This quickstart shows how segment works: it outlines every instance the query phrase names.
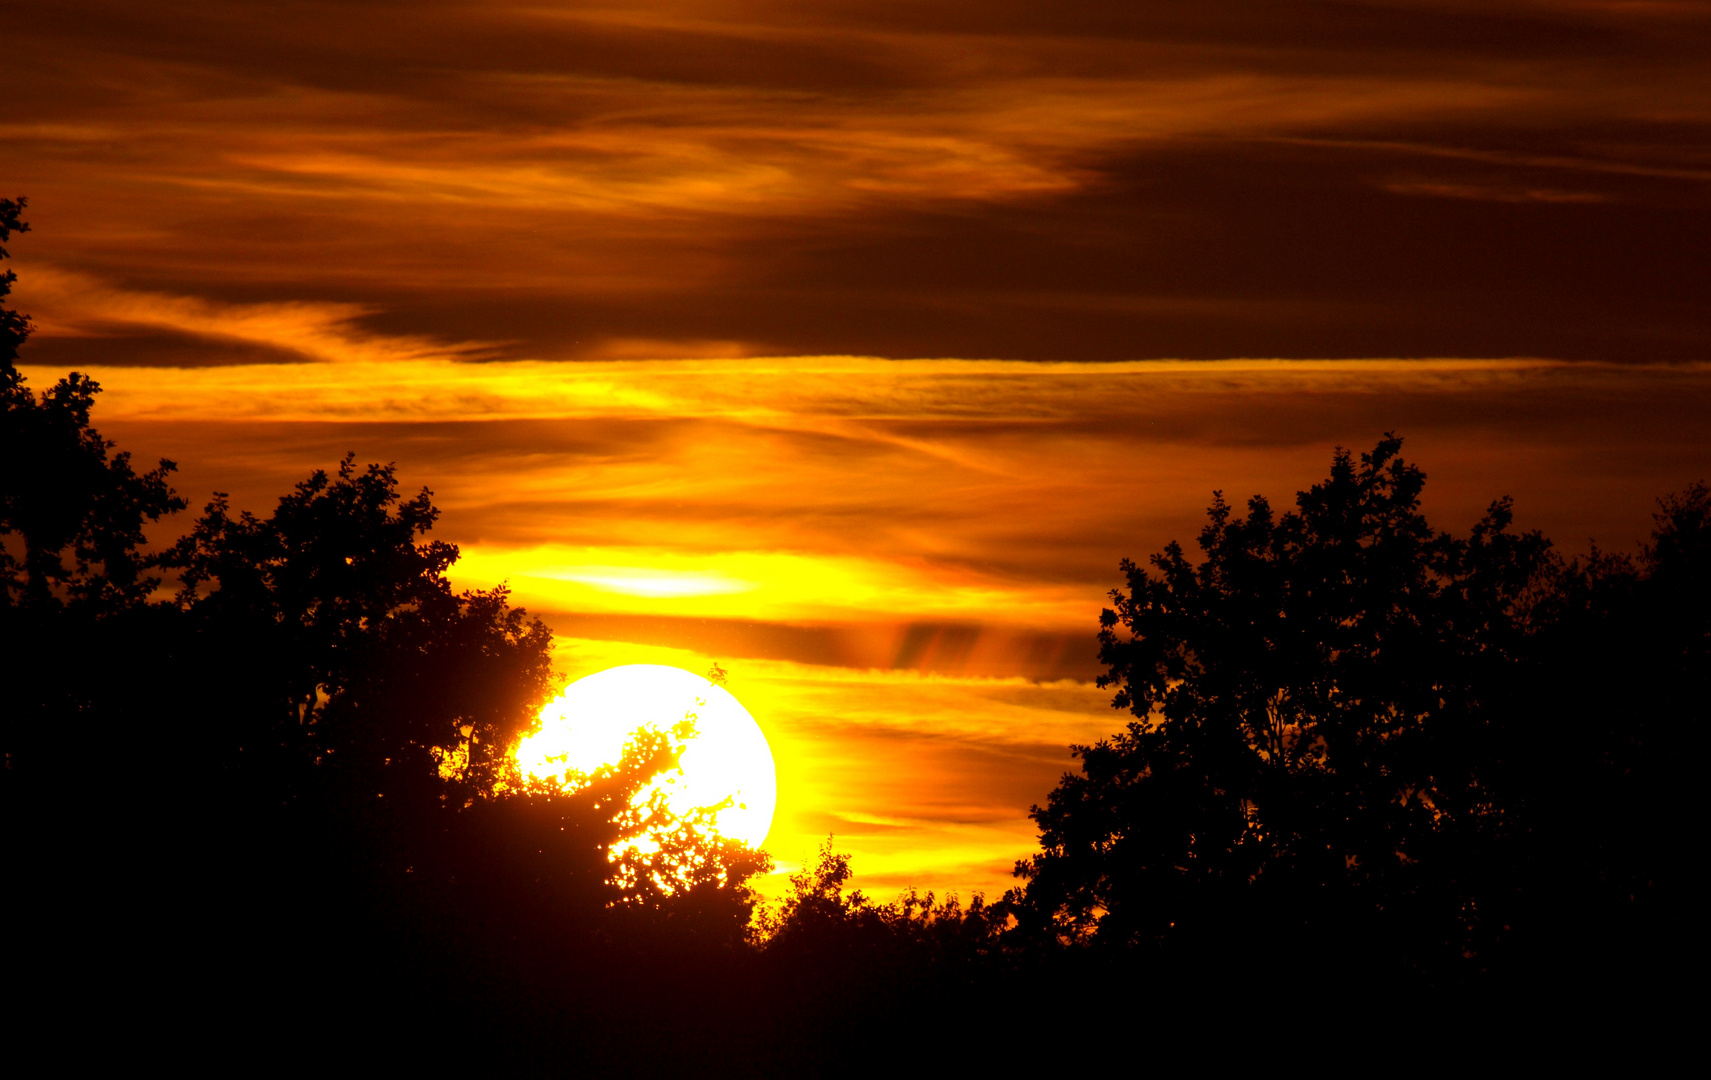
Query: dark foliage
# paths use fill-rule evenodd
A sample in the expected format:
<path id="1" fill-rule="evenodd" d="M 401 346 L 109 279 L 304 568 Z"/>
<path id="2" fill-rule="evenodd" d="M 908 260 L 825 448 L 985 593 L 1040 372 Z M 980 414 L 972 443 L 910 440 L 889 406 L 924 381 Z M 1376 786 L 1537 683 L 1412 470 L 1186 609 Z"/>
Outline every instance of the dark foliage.
<path id="1" fill-rule="evenodd" d="M 1075 943 L 1165 965 L 1187 964 L 1307 985 L 1474 986 L 1577 969 L 1576 986 L 1652 961 L 1634 933 L 1655 921 L 1687 786 L 1671 769 L 1703 715 L 1707 496 L 1702 486 L 1664 502 L 1653 543 L 1638 562 L 1602 557 L 1565 566 L 1540 535 L 1511 532 L 1509 502 L 1498 501 L 1465 541 L 1432 530 L 1418 509 L 1424 474 L 1399 456 L 1400 440 L 1390 436 L 1357 460 L 1339 451 L 1327 480 L 1298 495 L 1296 510 L 1280 515 L 1257 496 L 1243 518 L 1215 498 L 1196 565 L 1173 543 L 1145 568 L 1124 562 L 1128 583 L 1102 617 L 1101 652 L 1116 705 L 1135 716 L 1122 733 L 1074 751 L 1083 763 L 1035 811 L 1043 851 L 1017 867 L 1027 889 L 1014 896 L 1021 934 L 1036 942 Z"/>
<path id="2" fill-rule="evenodd" d="M 828 965 L 843 970 L 860 965 L 875 966 L 880 972 L 925 964 L 948 969 L 968 968 L 1002 953 L 1001 939 L 1008 923 L 1008 908 L 989 904 L 978 893 L 966 908 L 955 894 L 941 900 L 913 889 L 889 904 L 877 904 L 859 890 L 844 892 L 852 874 L 849 857 L 838 853 L 829 838 L 818 854 L 816 863 L 791 876 L 790 889 L 777 908 L 764 914 L 759 931 L 768 953 L 791 964 Z"/>
<path id="3" fill-rule="evenodd" d="M 271 518 L 232 514 L 221 494 L 170 554 L 182 584 L 178 599 L 208 678 L 222 683 L 222 699 L 243 704 L 218 720 L 228 744 L 237 725 L 248 727 L 231 752 L 260 755 L 277 767 L 314 768 L 318 777 L 375 797 L 425 795 L 461 804 L 492 790 L 505 771 L 504 749 L 526 730 L 556 684 L 550 668 L 550 631 L 509 605 L 505 591 L 453 593 L 443 575 L 458 553 L 444 541 L 418 543 L 438 517 L 427 491 L 401 501 L 390 465 L 358 470 L 348 456 L 334 477 L 318 471 L 283 498 Z M 442 778 L 440 764 L 455 755 L 462 767 Z"/>
<path id="4" fill-rule="evenodd" d="M 1644 1001 L 1647 988 L 1697 968 L 1692 914 L 1687 907 L 1699 844 L 1692 824 L 1703 782 L 1697 773 L 1711 689 L 1711 492 L 1701 483 L 1660 500 L 1652 537 L 1636 558 L 1598 554 L 1564 568 L 1541 605 L 1527 672 L 1512 675 L 1518 699 L 1506 734 L 1503 789 L 1528 841 L 1518 854 L 1510 916 L 1516 938 L 1510 973 L 1563 985 L 1626 985 Z"/>
<path id="5" fill-rule="evenodd" d="M 9 371 L 16 363 L 19 348 L 29 336 L 33 326 L 28 316 L 6 307 L 0 302 L 0 367 Z M 15 200 L 0 198 L 0 245 L 8 244 L 13 233 L 29 232 L 29 225 L 21 217 L 28 201 L 21 197 Z M 0 271 L 0 301 L 4 301 L 16 280 L 16 273 L 8 268 Z M 0 261 L 10 257 L 8 250 L 0 246 Z"/>
<path id="6" fill-rule="evenodd" d="M 146 551 L 146 526 L 185 507 L 166 482 L 175 465 L 163 459 L 152 472 L 137 474 L 127 453 L 111 454 L 113 446 L 90 426 L 90 412 L 100 386 L 74 372 L 38 396 L 14 363 L 31 330 L 29 318 L 0 306 L 0 639 L 5 642 L 9 670 L 19 676 L 8 679 L 10 691 L 1 731 L 8 765 L 3 783 L 10 797 L 22 774 L 58 768 L 46 747 L 68 729 L 95 722 L 107 687 L 128 677 L 124 641 L 146 636 L 155 622 L 147 600 L 160 583 L 161 555 Z M 28 228 L 20 218 L 25 202 L 0 199 L 0 244 Z M 0 274 L 0 299 L 8 294 L 16 275 L 9 269 Z"/>

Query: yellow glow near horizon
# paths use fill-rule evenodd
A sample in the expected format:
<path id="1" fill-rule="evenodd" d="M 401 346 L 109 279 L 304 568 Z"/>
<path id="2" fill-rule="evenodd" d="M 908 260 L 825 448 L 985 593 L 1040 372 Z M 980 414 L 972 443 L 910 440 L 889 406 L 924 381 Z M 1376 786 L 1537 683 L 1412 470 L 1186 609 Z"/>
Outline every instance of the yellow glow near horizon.
<path id="1" fill-rule="evenodd" d="M 1097 601 L 1075 587 L 1030 583 L 1027 588 L 960 568 L 931 565 L 924 560 L 880 559 L 820 552 L 758 551 L 683 552 L 640 546 L 595 549 L 556 545 L 509 548 L 478 543 L 465 545 L 450 575 L 460 587 L 490 587 L 506 582 L 518 603 L 540 610 L 598 613 L 657 613 L 656 600 L 673 599 L 673 615 L 696 617 L 804 620 L 848 617 L 853 613 L 906 611 L 920 618 L 991 619 L 994 612 L 1033 626 L 1082 627 L 1097 618 Z"/>
<path id="2" fill-rule="evenodd" d="M 662 790 L 674 815 L 731 801 L 713 816 L 716 832 L 759 849 L 770 831 L 777 802 L 776 772 L 770 746 L 755 719 L 726 689 L 684 669 L 656 664 L 627 664 L 603 670 L 575 681 L 542 710 L 540 731 L 522 740 L 514 754 L 524 774 L 537 779 L 560 777 L 569 769 L 586 774 L 620 759 L 626 742 L 641 728 L 668 732 L 688 719 L 695 725 L 675 769 L 659 777 L 638 795 L 639 802 Z"/>
<path id="3" fill-rule="evenodd" d="M 564 570 L 548 570 L 538 576 L 575 583 L 606 593 L 647 598 L 670 598 L 723 595 L 751 591 L 756 584 L 707 573 L 678 572 L 647 567 L 619 566 L 591 566 Z"/>

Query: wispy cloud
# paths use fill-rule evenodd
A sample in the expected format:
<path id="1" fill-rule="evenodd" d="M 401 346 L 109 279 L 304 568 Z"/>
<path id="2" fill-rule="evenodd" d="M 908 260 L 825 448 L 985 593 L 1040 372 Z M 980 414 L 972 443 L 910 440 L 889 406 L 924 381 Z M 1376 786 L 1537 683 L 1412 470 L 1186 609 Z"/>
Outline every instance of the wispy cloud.
<path id="1" fill-rule="evenodd" d="M 38 263 L 25 263 L 32 317 L 40 340 L 117 339 L 162 332 L 200 341 L 211 351 L 226 350 L 238 359 L 252 360 L 258 350 L 295 357 L 306 362 L 368 365 L 371 370 L 384 370 L 391 364 L 478 358 L 491 353 L 491 345 L 474 342 L 448 344 L 420 335 L 374 333 L 363 328 L 359 321 L 374 310 L 355 303 L 293 301 L 287 302 L 236 303 L 212 301 L 195 296 L 117 287 L 91 275 Z M 264 369 L 263 380 L 279 380 L 280 368 Z M 115 360 L 123 356 L 122 345 L 110 350 Z"/>
<path id="2" fill-rule="evenodd" d="M 12 25 L 6 182 L 36 199 L 37 230 L 21 253 L 132 290 L 223 302 L 349 305 L 357 326 L 430 342 L 488 342 L 508 358 L 826 354 L 1082 359 L 1194 356 L 1548 355 L 1587 359 L 1681 359 L 1704 356 L 1711 330 L 1692 292 L 1706 246 L 1711 20 L 1701 6 L 1525 3 L 1289 4 L 1210 9 L 1195 3 L 915 4 L 643 3 L 611 8 L 574 4 L 221 4 L 218 11 L 83 1 L 26 6 Z M 141 362 L 214 362 L 206 347 L 158 340 L 136 353 Z"/>

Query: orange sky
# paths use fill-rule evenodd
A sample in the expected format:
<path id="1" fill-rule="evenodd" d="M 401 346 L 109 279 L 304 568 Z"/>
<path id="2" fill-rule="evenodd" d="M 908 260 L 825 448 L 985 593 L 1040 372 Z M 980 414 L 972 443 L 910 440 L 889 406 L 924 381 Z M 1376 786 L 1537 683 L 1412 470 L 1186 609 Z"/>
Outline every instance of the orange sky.
<path id="1" fill-rule="evenodd" d="M 736 361 L 467 362 L 413 359 L 167 369 L 101 368 L 103 431 L 146 460 L 165 455 L 184 463 L 179 488 L 200 499 L 216 487 L 260 511 L 308 470 L 353 449 L 361 459 L 398 461 L 405 486 L 431 485 L 444 514 L 438 533 L 463 547 L 453 580 L 483 587 L 503 580 L 559 634 L 559 669 L 574 676 L 624 662 L 670 663 L 697 672 L 718 661 L 771 740 L 780 768 L 780 811 L 769 846 L 789 867 L 829 833 L 855 857 L 860 881 L 883 896 L 908 885 L 999 892 L 1033 835 L 1025 815 L 1070 764 L 1066 747 L 1111 732 L 1120 720 L 1091 682 L 1097 614 L 1121 556 L 1145 557 L 1172 538 L 1191 539 L 1215 487 L 1238 499 L 1263 491 L 1282 501 L 1323 475 L 1332 445 L 1367 446 L 1393 426 L 1430 473 L 1427 510 L 1441 527 L 1465 530 L 1496 495 L 1515 495 L 1521 527 L 1540 527 L 1570 548 L 1628 548 L 1644 534 L 1652 497 L 1711 473 L 1711 365 L 1633 366 L 1543 361 L 1305 361 L 1085 364 L 815 358 Z M 40 385 L 54 370 L 27 368 Z"/>
<path id="2" fill-rule="evenodd" d="M 618 4 L 415 2 L 129 4 L 25 0 L 5 11 L 0 193 L 29 195 L 33 233 L 14 239 L 18 303 L 40 326 L 23 355 L 38 386 L 71 366 L 99 374 L 101 429 L 140 457 L 173 456 L 193 503 L 219 488 L 254 510 L 350 449 L 435 490 L 467 584 L 505 580 L 556 628 L 567 674 L 629 660 L 722 665 L 772 740 L 783 772 L 773 851 L 789 862 L 833 831 L 870 887 L 998 888 L 1032 838 L 1025 814 L 1069 764 L 1064 747 L 1116 726 L 1092 677 L 1091 636 L 1117 561 L 1193 535 L 1212 489 L 1285 498 L 1323 473 L 1332 445 L 1366 446 L 1394 428 L 1431 475 L 1427 506 L 1440 526 L 1464 529 L 1496 494 L 1572 550 L 1639 540 L 1653 496 L 1711 474 L 1711 4 L 1535 0 L 1219 3 L 705 2 Z"/>

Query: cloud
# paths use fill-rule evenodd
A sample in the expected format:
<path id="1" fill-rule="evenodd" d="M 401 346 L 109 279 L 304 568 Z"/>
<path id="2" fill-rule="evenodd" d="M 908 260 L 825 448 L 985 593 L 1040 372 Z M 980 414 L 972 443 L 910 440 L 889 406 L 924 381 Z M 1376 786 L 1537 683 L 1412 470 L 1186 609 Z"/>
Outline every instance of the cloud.
<path id="1" fill-rule="evenodd" d="M 336 331 L 349 313 L 316 309 L 211 311 L 189 303 L 193 316 L 178 322 L 170 312 L 159 317 L 162 324 L 239 336 L 253 323 L 297 322 L 323 356 L 344 360 L 336 366 L 251 364 L 180 372 L 171 391 L 154 379 L 111 373 L 106 410 L 123 419 L 170 420 L 220 415 L 265 420 L 449 421 L 544 418 L 721 418 L 752 425 L 908 444 L 882 425 L 891 420 L 1065 420 L 1127 415 L 1150 394 L 1222 393 L 1241 388 L 1276 393 L 1347 391 L 1395 392 L 1410 388 L 1450 390 L 1513 384 L 1544 371 L 1604 371 L 1545 359 L 1309 361 L 1243 360 L 1205 362 L 1054 363 L 964 360 L 888 360 L 859 357 L 768 357 L 733 360 L 466 363 L 422 356 L 436 349 L 413 339 L 364 338 L 353 344 Z M 130 296 L 125 303 L 146 309 L 155 299 Z M 45 378 L 47 369 L 25 365 Z"/>
<path id="2" fill-rule="evenodd" d="M 115 287 L 90 275 L 32 262 L 24 267 L 30 283 L 31 314 L 37 328 L 30 345 L 29 360 L 51 363 L 74 349 L 108 363 L 125 362 L 131 342 L 178 345 L 171 358 L 182 361 L 184 353 L 219 357 L 227 363 L 253 365 L 259 360 L 276 360 L 275 366 L 262 368 L 279 374 L 278 358 L 300 362 L 363 363 L 373 366 L 437 359 L 472 359 L 491 352 L 491 346 L 480 343 L 445 344 L 417 335 L 384 335 L 364 331 L 357 322 L 370 311 L 356 304 L 320 302 L 222 303 L 196 297 Z"/>
<path id="3" fill-rule="evenodd" d="M 484 342 L 509 359 L 856 353 L 1097 360 L 1182 356 L 1540 355 L 1612 360 L 1700 358 L 1711 341 L 1711 322 L 1691 291 L 1710 243 L 1706 146 L 1710 20 L 1696 6 L 1447 2 L 1254 5 L 928 2 L 799 6 L 774 3 L 532 4 L 254 3 L 140 8 L 90 0 L 28 7 L 13 24 L 7 183 L 36 198 L 26 256 L 130 290 L 234 304 L 345 305 L 351 329 L 440 343 Z M 200 341 L 161 335 L 126 343 L 139 363 L 212 362 Z"/>
<path id="4" fill-rule="evenodd" d="M 1596 203 L 1606 201 L 1608 196 L 1593 192 L 1584 192 L 1545 188 L 1522 189 L 1505 187 L 1436 182 L 1425 180 L 1400 180 L 1383 184 L 1384 190 L 1403 195 L 1479 200 L 1514 203 L 1534 202 L 1549 203 Z"/>

